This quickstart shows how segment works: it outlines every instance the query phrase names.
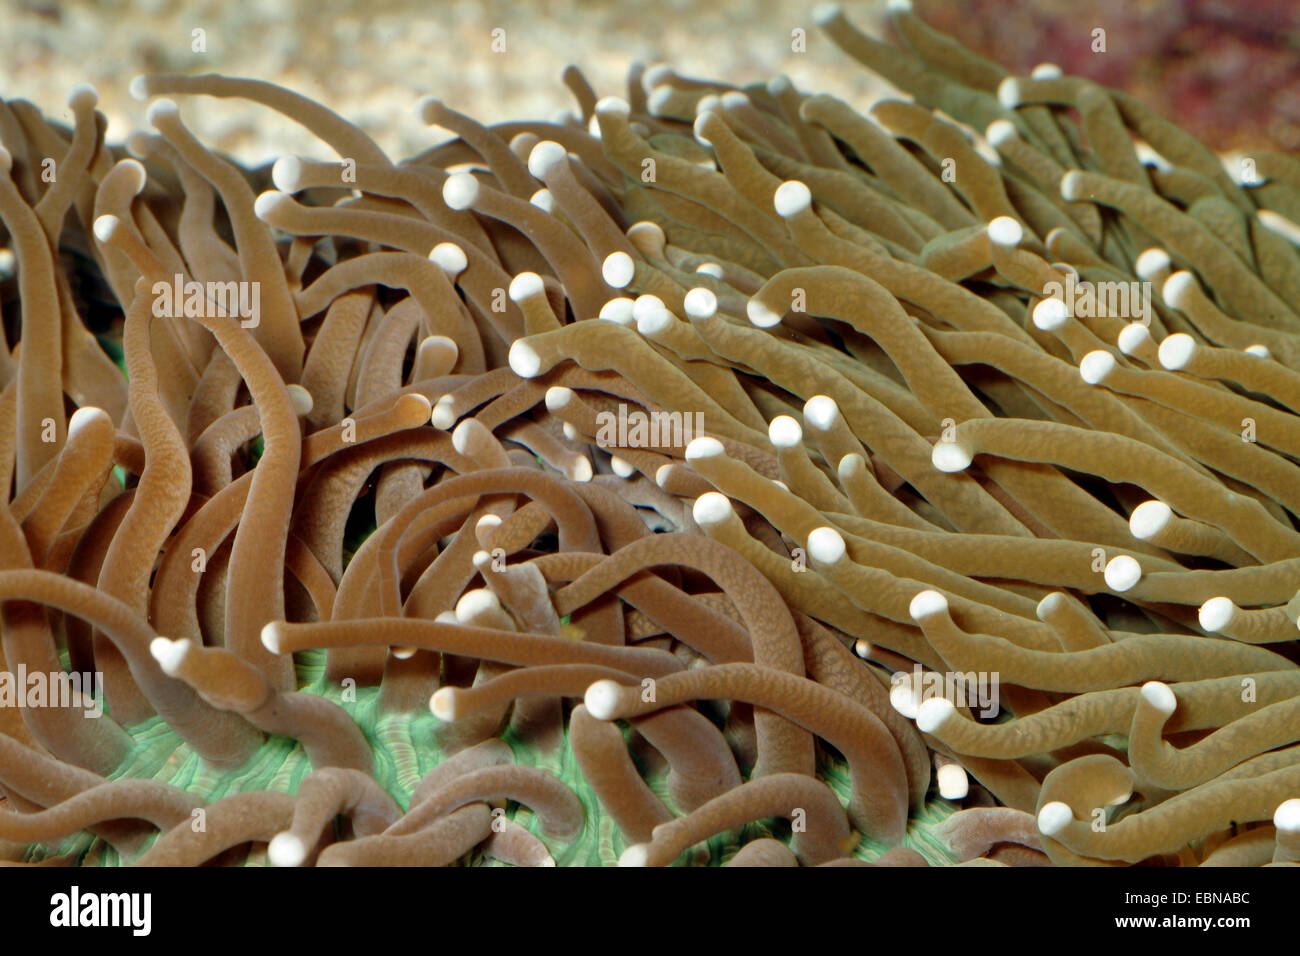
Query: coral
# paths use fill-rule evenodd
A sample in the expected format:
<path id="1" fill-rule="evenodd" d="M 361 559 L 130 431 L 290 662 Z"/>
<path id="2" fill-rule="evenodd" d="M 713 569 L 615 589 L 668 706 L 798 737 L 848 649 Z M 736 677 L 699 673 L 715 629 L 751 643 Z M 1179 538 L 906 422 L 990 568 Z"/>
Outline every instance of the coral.
<path id="1" fill-rule="evenodd" d="M 598 97 L 575 67 L 564 72 L 578 112 L 560 121 L 484 125 L 432 98 L 415 111 L 453 137 L 401 163 L 328 108 L 270 83 L 211 75 L 139 77 L 153 131 L 109 147 L 91 88 L 73 90 L 69 130 L 19 100 L 0 103 L 0 214 L 6 239 L 0 454 L 10 505 L 0 511 L 0 674 L 23 675 L 20 706 L 0 706 L 0 855 L 12 862 L 325 865 L 936 865 L 1293 864 L 1296 854 L 1300 426 L 1300 166 L 1282 154 L 1259 156 L 1258 177 L 1237 183 L 1211 150 L 1134 98 L 1047 66 L 1014 77 L 892 4 L 901 50 L 862 34 L 833 6 L 816 18 L 835 45 L 913 97 L 879 102 L 867 116 L 780 78 L 747 88 L 634 67 L 625 98 Z M 193 136 L 174 97 L 236 98 L 304 126 L 339 155 L 336 163 L 284 156 L 269 169 L 241 169 Z M 100 676 L 56 701 L 74 673 Z"/>

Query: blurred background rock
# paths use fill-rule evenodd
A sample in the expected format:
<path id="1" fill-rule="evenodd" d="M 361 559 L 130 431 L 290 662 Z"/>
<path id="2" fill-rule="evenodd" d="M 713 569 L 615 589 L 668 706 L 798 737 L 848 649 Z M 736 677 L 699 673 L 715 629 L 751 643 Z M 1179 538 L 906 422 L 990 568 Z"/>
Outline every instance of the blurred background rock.
<path id="1" fill-rule="evenodd" d="M 566 63 L 579 64 L 599 93 L 622 93 L 628 63 L 669 61 L 678 71 L 743 84 L 784 72 L 801 88 L 834 93 L 862 109 L 887 90 L 820 36 L 811 19 L 812 4 L 781 0 L 631 0 L 612 2 L 490 0 L 282 0 L 0 0 L 0 97 L 30 99 L 54 116 L 68 116 L 63 99 L 78 81 L 96 85 L 114 142 L 144 123 L 144 106 L 129 99 L 129 79 L 141 72 L 216 72 L 274 80 L 319 100 L 362 126 L 397 159 L 444 138 L 412 115 L 417 97 L 430 93 L 485 122 L 550 116 L 573 105 L 559 78 Z M 917 0 L 923 17 L 994 59 L 1023 72 L 1046 59 L 1099 81 L 1133 91 L 1220 149 L 1300 146 L 1300 0 Z M 327 150 L 277 116 L 241 103 L 182 97 L 183 116 L 205 141 L 248 162 L 264 162 L 291 151 L 329 158 Z M 884 2 L 848 2 L 844 5 L 857 25 L 880 33 Z M 1107 53 L 1091 53 L 1091 30 L 1098 25 L 1107 29 Z M 794 29 L 807 30 L 807 52 L 791 52 Z M 492 31 L 505 29 L 506 53 L 492 53 Z M 192 50 L 195 30 L 204 30 L 204 52 Z"/>
<path id="2" fill-rule="evenodd" d="M 1300 151 L 1300 0 L 963 0 L 915 0 L 915 8 L 928 22 L 1016 72 L 1026 72 L 1039 62 L 1052 61 L 1070 72 L 1134 94 L 1221 152 L 1266 147 Z M 1096 26 L 1107 30 L 1107 53 L 1098 55 L 1091 51 L 1091 33 Z"/>

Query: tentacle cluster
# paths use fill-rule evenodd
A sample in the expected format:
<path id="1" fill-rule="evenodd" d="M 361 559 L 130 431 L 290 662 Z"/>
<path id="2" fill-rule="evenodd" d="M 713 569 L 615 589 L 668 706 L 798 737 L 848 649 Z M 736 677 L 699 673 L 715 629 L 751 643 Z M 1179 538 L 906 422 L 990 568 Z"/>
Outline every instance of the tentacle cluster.
<path id="1" fill-rule="evenodd" d="M 816 13 L 828 40 L 911 96 L 859 112 L 782 79 L 743 88 L 635 67 L 625 97 L 598 98 L 575 68 L 564 74 L 579 106 L 567 121 L 484 126 L 431 98 L 417 112 L 453 138 L 396 164 L 366 134 L 320 105 L 269 83 L 216 76 L 139 78 L 152 129 L 110 148 L 90 88 L 72 92 L 70 130 L 18 100 L 0 103 L 3 332 L 0 390 L 0 633 L 4 675 L 99 674 L 104 714 L 88 720 L 91 694 L 0 709 L 0 857 L 171 865 L 270 860 L 274 865 L 667 864 L 1295 864 L 1300 823 L 1300 596 L 1300 166 L 1286 156 L 1261 157 L 1251 182 L 1234 182 L 1213 152 L 1130 98 L 1046 66 L 1018 78 L 966 51 L 893 3 L 899 49 L 862 34 L 833 6 Z M 238 97 L 304 125 L 339 155 L 336 163 L 284 157 L 269 170 L 243 170 L 207 149 L 184 125 L 199 96 Z"/>

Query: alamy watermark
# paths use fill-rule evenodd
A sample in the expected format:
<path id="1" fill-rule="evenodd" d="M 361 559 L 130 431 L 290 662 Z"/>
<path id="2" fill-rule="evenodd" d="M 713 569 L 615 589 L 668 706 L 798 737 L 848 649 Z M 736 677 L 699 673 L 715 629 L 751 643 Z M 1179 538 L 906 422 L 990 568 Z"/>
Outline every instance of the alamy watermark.
<path id="1" fill-rule="evenodd" d="M 598 446 L 605 448 L 683 447 L 704 434 L 703 412 L 629 411 L 626 404 L 620 402 L 617 412 L 603 411 L 596 413 L 597 428 L 596 441 Z"/>
<path id="2" fill-rule="evenodd" d="M 894 673 L 891 680 L 893 688 L 909 687 L 917 707 L 926 700 L 943 697 L 958 706 L 967 707 L 982 717 L 988 719 L 996 716 L 999 711 L 999 673 L 978 671 L 963 672 L 955 671 L 944 672 L 928 671 L 916 663 L 912 671 L 899 671 Z"/>
<path id="3" fill-rule="evenodd" d="M 1153 314 L 1152 305 L 1151 283 L 1144 281 L 1098 281 L 1077 280 L 1073 272 L 1066 272 L 1063 281 L 1046 283 L 1043 290 L 1044 297 L 1057 299 L 1065 305 L 1070 316 L 1078 318 L 1112 317 L 1149 325 Z"/>
<path id="4" fill-rule="evenodd" d="M 74 884 L 67 893 L 56 893 L 51 898 L 50 925 L 57 928 L 95 928 L 118 927 L 130 928 L 134 937 L 150 936 L 152 900 L 149 892 L 83 892 Z"/>
<path id="5" fill-rule="evenodd" d="M 186 281 L 182 274 L 175 274 L 172 282 L 160 281 L 153 284 L 151 291 L 154 297 L 151 313 L 157 318 L 171 318 L 236 317 L 243 328 L 256 328 L 260 322 L 260 283 L 255 281 L 201 282 L 193 280 Z"/>
<path id="6" fill-rule="evenodd" d="M 103 680 L 100 672 L 54 672 L 30 671 L 20 662 L 16 671 L 0 671 L 0 708 L 75 708 L 83 710 L 83 717 L 95 719 L 103 716 Z"/>

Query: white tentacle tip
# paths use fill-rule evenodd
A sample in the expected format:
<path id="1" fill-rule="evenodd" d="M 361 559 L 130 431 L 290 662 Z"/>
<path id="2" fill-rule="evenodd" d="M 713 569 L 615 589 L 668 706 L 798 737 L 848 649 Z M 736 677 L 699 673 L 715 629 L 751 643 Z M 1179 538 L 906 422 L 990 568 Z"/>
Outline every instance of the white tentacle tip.
<path id="1" fill-rule="evenodd" d="M 599 680 L 590 685 L 584 695 L 584 704 L 591 715 L 597 719 L 607 721 L 615 719 L 618 709 L 621 688 L 619 684 L 611 680 Z"/>
<path id="2" fill-rule="evenodd" d="M 618 867 L 644 867 L 648 865 L 649 851 L 645 844 L 634 844 L 623 851 L 618 860 Z"/>
<path id="3" fill-rule="evenodd" d="M 1017 132 L 1014 124 L 1007 119 L 998 119 L 988 125 L 985 135 L 990 144 L 996 148 L 1003 145 L 1017 136 Z"/>
<path id="4" fill-rule="evenodd" d="M 920 622 L 926 618 L 936 614 L 947 613 L 949 605 L 945 596 L 936 590 L 928 589 L 920 592 L 913 597 L 909 604 L 909 614 L 915 622 Z"/>
<path id="5" fill-rule="evenodd" d="M 157 637 L 151 641 L 149 647 L 150 653 L 164 673 L 170 676 L 175 676 L 178 672 L 183 661 L 192 648 L 192 642 L 188 639 L 171 640 L 165 637 Z"/>
<path id="6" fill-rule="evenodd" d="M 1043 331 L 1055 331 L 1063 327 L 1071 317 L 1071 310 L 1068 304 L 1062 300 L 1054 297 L 1050 297 L 1041 300 L 1036 304 L 1032 312 L 1032 321 L 1035 327 Z"/>
<path id="7" fill-rule="evenodd" d="M 746 313 L 749 320 L 753 325 L 759 328 L 771 328 L 781 323 L 781 315 L 769 308 L 757 298 L 753 297 L 748 300 L 746 307 Z"/>
<path id="8" fill-rule="evenodd" d="M 712 147 L 712 143 L 707 136 L 705 131 L 707 127 L 717 121 L 717 116 L 705 103 L 705 97 L 696 104 L 696 116 L 692 125 L 692 131 L 696 142 L 705 147 Z"/>
<path id="9" fill-rule="evenodd" d="M 1195 277 L 1190 271 L 1182 270 L 1172 274 L 1166 279 L 1161 288 L 1161 297 L 1168 306 L 1175 309 L 1182 309 L 1187 297 L 1195 282 Z"/>
<path id="10" fill-rule="evenodd" d="M 429 704 L 431 713 L 440 720 L 447 722 L 453 722 L 456 718 L 456 709 L 455 704 L 456 688 L 448 686 L 440 688 L 431 696 Z"/>
<path id="11" fill-rule="evenodd" d="M 433 406 L 430 415 L 430 422 L 434 427 L 444 430 L 448 430 L 452 428 L 457 420 L 457 416 L 454 410 L 454 397 L 448 394 L 440 397 Z"/>
<path id="12" fill-rule="evenodd" d="M 529 198 L 529 203 L 549 214 L 554 214 L 556 207 L 554 196 L 550 190 L 546 188 L 541 188 L 532 193 Z"/>
<path id="13" fill-rule="evenodd" d="M 1167 251 L 1158 247 L 1150 247 L 1139 254 L 1135 262 L 1135 271 L 1141 280 L 1149 280 L 1159 273 L 1171 267 L 1171 259 Z"/>
<path id="14" fill-rule="evenodd" d="M 891 706 L 901 715 L 909 719 L 915 719 L 918 715 L 921 702 L 915 688 L 909 679 L 898 679 L 900 675 L 895 675 L 895 680 L 891 685 L 889 696 Z M 866 656 L 860 653 L 859 656 Z"/>
<path id="15" fill-rule="evenodd" d="M 954 703 L 943 697 L 931 697 L 921 702 L 916 713 L 917 728 L 924 733 L 936 733 L 956 711 Z"/>
<path id="16" fill-rule="evenodd" d="M 1217 596 L 1211 598 L 1202 604 L 1198 610 L 1198 622 L 1203 629 L 1211 633 L 1217 633 L 1222 631 L 1230 625 L 1238 610 L 1234 602 L 1226 596 Z"/>
<path id="17" fill-rule="evenodd" d="M 664 301 L 659 297 L 652 294 L 641 294 L 633 301 L 632 312 L 632 320 L 638 320 L 649 313 L 666 308 Z"/>
<path id="18" fill-rule="evenodd" d="M 769 425 L 769 439 L 773 446 L 779 449 L 786 449 L 795 447 L 801 444 L 803 438 L 802 427 L 796 419 L 787 415 L 781 415 L 774 418 Z"/>
<path id="19" fill-rule="evenodd" d="M 634 322 L 635 300 L 629 297 L 617 297 L 608 300 L 601 306 L 598 316 L 601 320 L 614 322 L 619 325 L 626 326 L 630 325 Z"/>
<path id="20" fill-rule="evenodd" d="M 1105 582 L 1111 590 L 1121 593 L 1126 592 L 1138 584 L 1142 576 L 1141 566 L 1136 559 L 1128 555 L 1119 555 L 1107 562 L 1103 573 Z"/>
<path id="21" fill-rule="evenodd" d="M 701 436 L 693 439 L 686 447 L 684 453 L 687 461 L 691 461 L 722 456 L 725 454 L 725 448 L 718 439 L 708 436 Z"/>
<path id="22" fill-rule="evenodd" d="M 615 289 L 625 289 L 632 281 L 635 274 L 635 262 L 628 253 L 621 251 L 615 251 L 605 258 L 602 265 L 602 278 L 609 287 Z"/>
<path id="23" fill-rule="evenodd" d="M 810 427 L 819 431 L 826 431 L 833 427 L 840 414 L 837 403 L 831 397 L 824 395 L 814 395 L 806 401 L 803 410 L 804 421 Z"/>
<path id="24" fill-rule="evenodd" d="M 1167 717 L 1173 714 L 1177 706 L 1177 699 L 1171 688 L 1165 683 L 1158 681 L 1150 681 L 1143 684 L 1140 691 L 1140 695 L 1145 703 Z"/>
<path id="25" fill-rule="evenodd" d="M 576 397 L 573 389 L 566 386 L 552 386 L 547 389 L 544 399 L 546 409 L 550 412 L 556 412 L 567 406 Z"/>
<path id="26" fill-rule="evenodd" d="M 963 800 L 969 793 L 969 780 L 966 770 L 959 764 L 954 762 L 944 764 L 936 770 L 935 778 L 939 796 L 944 799 L 952 801 Z"/>
<path id="27" fill-rule="evenodd" d="M 745 108 L 751 106 L 752 102 L 747 94 L 737 90 L 731 90 L 721 94 L 720 101 L 724 109 L 728 110 Z"/>
<path id="28" fill-rule="evenodd" d="M 1067 804 L 1059 801 L 1054 801 L 1046 804 L 1039 811 L 1037 821 L 1040 833 L 1050 837 L 1059 835 L 1074 821 L 1073 812 Z"/>
<path id="29" fill-rule="evenodd" d="M 285 831 L 276 835 L 269 843 L 267 849 L 267 858 L 272 865 L 278 867 L 298 867 L 306 860 L 307 849 L 302 840 L 291 832 Z"/>
<path id="30" fill-rule="evenodd" d="M 704 526 L 716 525 L 728 520 L 734 513 L 733 507 L 730 500 L 723 494 L 716 492 L 707 492 L 697 498 L 693 505 L 692 516 L 697 525 Z"/>
<path id="31" fill-rule="evenodd" d="M 442 269 L 447 276 L 453 278 L 460 275 L 468 266 L 468 259 L 464 250 L 457 244 L 450 242 L 443 242 L 435 246 L 428 255 L 429 260 Z"/>
<path id="32" fill-rule="evenodd" d="M 527 165 L 530 175 L 540 180 L 546 177 L 556 166 L 567 158 L 567 152 L 561 144 L 550 140 L 544 140 L 537 143 L 532 149 L 529 154 Z"/>
<path id="33" fill-rule="evenodd" d="M 1189 335 L 1185 333 L 1175 333 L 1168 336 L 1160 343 L 1157 355 L 1160 363 L 1166 370 L 1177 371 L 1183 368 L 1190 362 L 1198 348 L 1196 341 Z"/>
<path id="34" fill-rule="evenodd" d="M 511 281 L 507 293 L 511 301 L 518 303 L 534 296 L 544 294 L 545 288 L 542 278 L 536 273 L 527 271 L 518 274 Z"/>
<path id="35" fill-rule="evenodd" d="M 775 192 L 773 201 L 775 212 L 784 219 L 801 213 L 811 208 L 812 196 L 808 186 L 799 180 L 789 180 L 779 185 Z"/>
<path id="36" fill-rule="evenodd" d="M 1090 385 L 1101 385 L 1117 366 L 1117 360 L 1110 352 L 1103 350 L 1094 350 L 1084 355 L 1080 362 L 1080 375 L 1083 381 Z"/>
<path id="37" fill-rule="evenodd" d="M 459 347 L 454 339 L 446 335 L 432 334 L 421 339 L 419 346 L 421 351 L 427 350 L 431 353 L 438 352 L 449 352 L 454 360 L 459 357 Z"/>
<path id="38" fill-rule="evenodd" d="M 261 642 L 266 650 L 273 654 L 282 654 L 282 627 L 281 622 L 271 621 L 264 625 L 260 633 Z"/>
<path id="39" fill-rule="evenodd" d="M 104 214 L 95 218 L 93 225 L 93 232 L 97 240 L 101 242 L 109 242 L 116 233 L 121 224 L 119 217 L 111 214 Z"/>
<path id="40" fill-rule="evenodd" d="M 675 317 L 669 309 L 661 308 L 642 315 L 636 320 L 636 326 L 638 333 L 646 337 L 654 337 L 667 331 L 676 321 Z"/>
<path id="41" fill-rule="evenodd" d="M 594 470 L 590 459 L 584 455 L 576 454 L 565 466 L 566 477 L 570 480 L 581 483 L 590 482 L 594 476 Z"/>
<path id="42" fill-rule="evenodd" d="M 1133 322 L 1124 326 L 1117 338 L 1117 346 L 1124 355 L 1134 355 L 1148 342 L 1152 340 L 1150 328 L 1141 322 Z"/>
<path id="43" fill-rule="evenodd" d="M 299 157 L 292 155 L 285 155 L 277 159 L 272 168 L 272 181 L 276 188 L 287 193 L 297 192 L 301 187 L 304 170 L 304 164 Z"/>
<path id="44" fill-rule="evenodd" d="M 104 409 L 94 406 L 82 406 L 74 411 L 68 422 L 67 431 L 67 436 L 70 440 L 83 429 L 95 423 L 102 421 L 111 421 L 110 417 Z"/>
<path id="45" fill-rule="evenodd" d="M 1284 238 L 1293 244 L 1300 245 L 1300 224 L 1285 216 L 1272 210 L 1260 209 L 1255 213 L 1261 225 L 1270 231 Z"/>
<path id="46" fill-rule="evenodd" d="M 1134 537 L 1140 540 L 1150 540 L 1160 533 L 1173 519 L 1174 515 L 1171 508 L 1163 502 L 1152 499 L 1138 505 L 1130 516 L 1129 522 L 1130 530 Z"/>
<path id="47" fill-rule="evenodd" d="M 458 453 L 464 455 L 469 455 L 475 439 L 481 437 L 486 430 L 476 418 L 467 418 L 459 423 L 452 432 L 452 442 L 454 450 Z"/>
<path id="48" fill-rule="evenodd" d="M 973 461 L 974 455 L 974 449 L 965 443 L 958 441 L 938 441 L 932 448 L 932 464 L 938 470 L 945 473 L 957 473 L 969 468 Z"/>
<path id="49" fill-rule="evenodd" d="M 179 108 L 175 101 L 168 98 L 163 98 L 152 103 L 146 112 L 146 121 L 156 128 L 161 124 L 179 116 Z"/>
<path id="50" fill-rule="evenodd" d="M 1040 600 L 1036 606 L 1036 616 L 1040 621 L 1044 621 L 1052 614 L 1064 606 L 1067 599 L 1063 593 L 1059 592 L 1052 592 Z"/>
<path id="51" fill-rule="evenodd" d="M 1084 174 L 1078 170 L 1070 170 L 1062 176 L 1060 183 L 1060 191 L 1062 198 L 1069 202 L 1078 201 L 1083 198 Z"/>
<path id="52" fill-rule="evenodd" d="M 310 391 L 301 385 L 294 383 L 286 387 L 296 417 L 305 417 L 311 414 L 314 407 L 314 401 Z"/>
<path id="53" fill-rule="evenodd" d="M 658 255 L 662 256 L 667 239 L 662 227 L 657 223 L 649 220 L 641 220 L 628 227 L 625 234 L 630 241 L 639 249 L 644 250 L 648 247 Z"/>
<path id="54" fill-rule="evenodd" d="M 1280 804 L 1274 814 L 1273 822 L 1278 831 L 1283 834 L 1292 835 L 1300 833 L 1300 798 L 1291 798 Z"/>
<path id="55" fill-rule="evenodd" d="M 447 178 L 443 185 L 442 196 L 445 203 L 451 210 L 460 211 L 470 209 L 474 204 L 479 194 L 479 184 L 473 176 L 467 173 L 454 173 Z"/>
<path id="56" fill-rule="evenodd" d="M 501 604 L 495 593 L 486 588 L 476 588 L 466 592 L 458 599 L 454 612 L 459 623 L 465 623 L 470 622 L 485 613 L 502 609 Z"/>
<path id="57" fill-rule="evenodd" d="M 521 339 L 514 342 L 509 351 L 508 359 L 511 370 L 520 377 L 527 379 L 535 377 L 541 372 L 541 358 L 534 348 Z"/>
<path id="58" fill-rule="evenodd" d="M 143 191 L 147 181 L 147 171 L 143 164 L 134 158 L 126 158 L 114 165 L 113 172 L 118 176 L 123 177 L 129 184 L 132 195 L 138 195 Z"/>
<path id="59" fill-rule="evenodd" d="M 709 319 L 716 315 L 717 309 L 717 298 L 714 292 L 706 288 L 699 287 L 688 290 L 683 301 L 683 309 L 688 318 Z"/>
<path id="60" fill-rule="evenodd" d="M 836 529 L 826 526 L 814 529 L 809 535 L 807 542 L 807 553 L 815 561 L 822 564 L 834 564 L 840 561 L 846 556 L 847 548 L 844 539 Z"/>
<path id="61" fill-rule="evenodd" d="M 1005 109 L 1014 110 L 1020 105 L 1021 99 L 1020 81 L 1014 77 L 1007 77 L 1000 82 L 997 91 L 997 97 L 999 102 Z"/>
<path id="62" fill-rule="evenodd" d="M 1010 216 L 1000 216 L 988 223 L 987 230 L 988 238 L 993 244 L 1004 247 L 1015 247 L 1023 240 L 1024 233 L 1023 228 L 1019 222 Z"/>
<path id="63" fill-rule="evenodd" d="M 793 83 L 787 74 L 780 74 L 767 81 L 766 88 L 770 94 L 777 97 L 787 94 L 793 87 Z"/>
<path id="64" fill-rule="evenodd" d="M 277 211 L 292 200 L 290 196 L 280 190 L 267 190 L 258 195 L 254 202 L 254 213 L 257 218 L 263 221 L 268 221 L 275 216 Z"/>
<path id="65" fill-rule="evenodd" d="M 619 116 L 626 118 L 630 116 L 631 108 L 627 101 L 615 96 L 605 96 L 598 100 L 594 108 L 595 116 L 600 117 L 614 117 Z"/>
<path id="66" fill-rule="evenodd" d="M 642 88 L 648 93 L 658 86 L 670 83 L 677 76 L 672 67 L 666 63 L 659 62 L 647 67 L 641 77 Z"/>

